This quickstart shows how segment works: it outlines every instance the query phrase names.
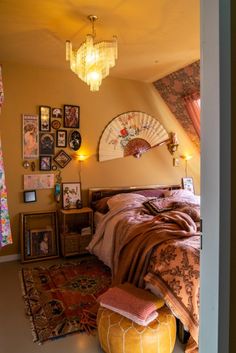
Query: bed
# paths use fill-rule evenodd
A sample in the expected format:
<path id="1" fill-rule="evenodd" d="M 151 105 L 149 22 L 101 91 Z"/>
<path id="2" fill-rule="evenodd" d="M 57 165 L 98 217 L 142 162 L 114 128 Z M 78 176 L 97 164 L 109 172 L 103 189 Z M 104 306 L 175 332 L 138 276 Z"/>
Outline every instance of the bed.
<path id="1" fill-rule="evenodd" d="M 182 323 L 185 329 L 191 334 L 186 347 L 186 352 L 198 352 L 199 295 L 199 263 L 200 235 L 199 231 L 200 219 L 200 197 L 194 195 L 188 191 L 181 189 L 179 185 L 153 185 L 146 187 L 108 188 L 94 188 L 89 190 L 89 197 L 90 203 L 94 210 L 96 232 L 88 247 L 89 251 L 111 268 L 113 280 L 113 285 L 126 282 L 148 289 L 156 295 L 162 297 L 175 315 Z"/>

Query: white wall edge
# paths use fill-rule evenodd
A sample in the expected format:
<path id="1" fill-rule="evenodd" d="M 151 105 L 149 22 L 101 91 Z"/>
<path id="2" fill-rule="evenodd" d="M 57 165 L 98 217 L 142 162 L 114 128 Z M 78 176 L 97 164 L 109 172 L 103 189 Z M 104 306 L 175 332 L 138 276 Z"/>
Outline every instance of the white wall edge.
<path id="1" fill-rule="evenodd" d="M 21 256 L 20 254 L 14 254 L 12 255 L 0 256 L 0 263 L 8 262 L 13 261 L 19 260 Z"/>

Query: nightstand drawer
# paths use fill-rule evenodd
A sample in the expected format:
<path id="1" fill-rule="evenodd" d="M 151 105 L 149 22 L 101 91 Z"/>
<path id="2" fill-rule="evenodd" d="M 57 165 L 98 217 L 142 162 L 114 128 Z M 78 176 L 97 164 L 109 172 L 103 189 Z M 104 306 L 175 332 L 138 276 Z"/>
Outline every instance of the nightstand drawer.
<path id="1" fill-rule="evenodd" d="M 63 234 L 62 238 L 61 236 L 62 254 L 65 256 L 71 254 L 78 253 L 79 251 L 79 244 L 80 234 Z"/>

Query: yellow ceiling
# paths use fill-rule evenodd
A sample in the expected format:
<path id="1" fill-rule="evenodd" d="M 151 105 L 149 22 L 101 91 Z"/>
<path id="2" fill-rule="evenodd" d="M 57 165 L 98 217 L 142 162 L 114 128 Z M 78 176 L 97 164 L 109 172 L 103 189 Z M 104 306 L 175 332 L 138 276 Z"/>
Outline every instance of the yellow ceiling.
<path id="1" fill-rule="evenodd" d="M 110 72 L 111 76 L 150 82 L 162 77 L 199 59 L 200 53 L 200 0 L 0 0 L 0 61 L 16 62 L 41 66 L 68 69 L 68 64 L 65 60 L 65 39 L 71 39 L 74 48 L 78 47 L 84 39 L 86 34 L 91 32 L 91 26 L 86 16 L 93 14 L 99 17 L 95 27 L 98 40 L 111 39 L 113 35 L 118 35 L 118 59 L 117 64 Z"/>

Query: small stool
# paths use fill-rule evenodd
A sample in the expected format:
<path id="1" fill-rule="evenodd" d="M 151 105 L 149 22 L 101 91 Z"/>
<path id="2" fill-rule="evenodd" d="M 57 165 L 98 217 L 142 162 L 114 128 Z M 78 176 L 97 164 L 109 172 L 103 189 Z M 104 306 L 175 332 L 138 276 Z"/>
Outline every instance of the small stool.
<path id="1" fill-rule="evenodd" d="M 102 348 L 106 353 L 172 353 L 174 348 L 176 336 L 176 321 L 174 316 L 168 308 L 164 306 L 158 310 L 158 317 L 147 326 L 142 326 L 137 324 L 125 317 L 115 312 L 100 306 L 97 317 L 97 323 L 99 340 Z"/>

